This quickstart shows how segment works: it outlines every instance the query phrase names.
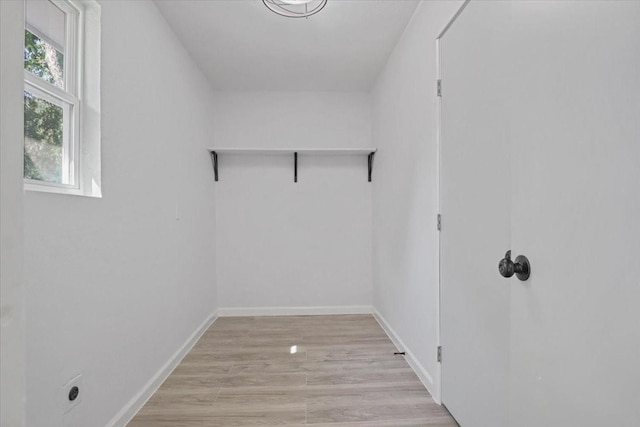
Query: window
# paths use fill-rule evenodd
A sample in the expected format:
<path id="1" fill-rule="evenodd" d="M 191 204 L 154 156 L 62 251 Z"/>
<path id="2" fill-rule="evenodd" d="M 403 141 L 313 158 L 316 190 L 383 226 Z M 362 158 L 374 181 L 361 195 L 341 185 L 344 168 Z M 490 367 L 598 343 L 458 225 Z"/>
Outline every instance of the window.
<path id="1" fill-rule="evenodd" d="M 27 189 L 61 193 L 100 196 L 99 63 L 99 20 L 100 8 L 94 0 L 26 0 L 24 59 L 25 77 L 24 102 L 24 176 Z M 87 117 L 93 118 L 90 122 L 85 121 Z"/>

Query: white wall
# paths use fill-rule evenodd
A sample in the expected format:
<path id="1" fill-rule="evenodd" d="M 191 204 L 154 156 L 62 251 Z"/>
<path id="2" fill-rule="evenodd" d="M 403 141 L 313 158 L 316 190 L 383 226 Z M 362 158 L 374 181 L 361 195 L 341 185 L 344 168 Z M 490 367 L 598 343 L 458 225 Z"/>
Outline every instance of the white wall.
<path id="1" fill-rule="evenodd" d="M 438 327 L 438 239 L 436 227 L 436 216 L 438 212 L 437 179 L 437 101 L 435 94 L 437 71 L 435 39 L 461 5 L 462 1 L 430 1 L 421 3 L 373 89 L 372 120 L 373 124 L 372 141 L 380 149 L 376 161 L 376 179 L 374 183 L 373 214 L 374 244 L 374 306 L 397 334 L 427 373 L 430 390 L 438 400 L 439 367 L 437 363 Z"/>
<path id="2" fill-rule="evenodd" d="M 254 156 L 221 154 L 219 158 L 219 181 L 216 185 L 218 281 L 220 308 L 253 308 L 247 311 L 235 311 L 229 313 L 260 313 L 255 308 L 274 307 L 347 307 L 371 305 L 372 274 L 371 183 L 367 182 L 367 155 L 348 157 L 299 155 L 298 184 L 293 183 L 293 156 Z M 215 98 L 214 134 L 209 144 L 219 147 L 370 147 L 370 97 L 362 93 L 261 93 L 218 93 Z"/>
<path id="3" fill-rule="evenodd" d="M 18 427 L 25 425 L 25 336 L 23 270 L 23 101 L 23 73 L 24 8 L 22 2 L 0 1 L 0 197 L 0 379 L 0 425 Z"/>
<path id="4" fill-rule="evenodd" d="M 151 1 L 103 1 L 102 6 L 102 199 L 29 192 L 25 193 L 25 269 L 27 309 L 27 409 L 29 426 L 63 426 L 61 387 L 80 372 L 84 377 L 84 401 L 66 417 L 65 426 L 104 426 L 115 416 L 216 309 L 214 245 L 215 219 L 213 176 L 206 148 L 210 139 L 211 95 L 206 82 Z"/>

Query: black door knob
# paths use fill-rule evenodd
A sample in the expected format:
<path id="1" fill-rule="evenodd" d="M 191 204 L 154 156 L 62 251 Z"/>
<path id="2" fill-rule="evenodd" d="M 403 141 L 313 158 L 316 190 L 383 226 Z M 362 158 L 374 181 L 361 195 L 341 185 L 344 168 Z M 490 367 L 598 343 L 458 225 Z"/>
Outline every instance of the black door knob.
<path id="1" fill-rule="evenodd" d="M 499 270 L 500 274 L 504 277 L 509 278 L 516 274 L 517 278 L 522 281 L 526 281 L 530 275 L 530 264 L 527 258 L 523 255 L 519 255 L 514 262 L 511 259 L 511 250 L 506 252 L 505 257 L 499 263 Z"/>

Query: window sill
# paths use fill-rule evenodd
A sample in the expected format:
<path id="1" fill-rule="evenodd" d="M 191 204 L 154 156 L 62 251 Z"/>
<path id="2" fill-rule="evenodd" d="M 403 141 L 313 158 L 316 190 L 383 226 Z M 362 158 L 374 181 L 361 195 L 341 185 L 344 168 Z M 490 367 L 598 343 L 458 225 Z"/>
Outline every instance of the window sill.
<path id="1" fill-rule="evenodd" d="M 56 185 L 42 184 L 35 182 L 25 180 L 24 185 L 25 191 L 29 191 L 47 193 L 52 193 L 66 195 L 81 196 L 95 198 L 102 198 L 101 190 L 97 185 L 89 191 L 84 191 L 83 189 L 60 186 Z"/>

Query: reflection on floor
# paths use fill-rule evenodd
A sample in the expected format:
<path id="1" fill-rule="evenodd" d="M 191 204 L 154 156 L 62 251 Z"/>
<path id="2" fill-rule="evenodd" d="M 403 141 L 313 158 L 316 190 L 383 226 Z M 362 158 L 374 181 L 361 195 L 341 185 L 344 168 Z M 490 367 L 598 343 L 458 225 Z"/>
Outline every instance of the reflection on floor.
<path id="1" fill-rule="evenodd" d="M 443 408 L 435 404 L 403 357 L 392 354 L 396 349 L 372 315 L 337 315 L 333 316 L 304 316 L 219 318 L 205 334 L 157 392 L 130 423 L 129 427 L 200 427 L 269 425 L 273 426 L 294 425 L 372 427 L 430 426 L 447 427 L 457 425 Z"/>

